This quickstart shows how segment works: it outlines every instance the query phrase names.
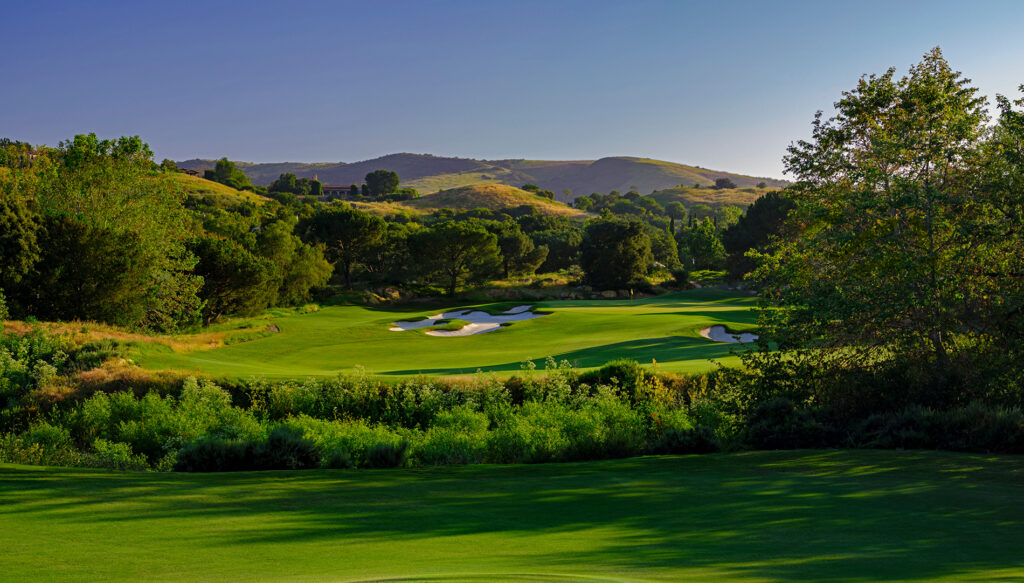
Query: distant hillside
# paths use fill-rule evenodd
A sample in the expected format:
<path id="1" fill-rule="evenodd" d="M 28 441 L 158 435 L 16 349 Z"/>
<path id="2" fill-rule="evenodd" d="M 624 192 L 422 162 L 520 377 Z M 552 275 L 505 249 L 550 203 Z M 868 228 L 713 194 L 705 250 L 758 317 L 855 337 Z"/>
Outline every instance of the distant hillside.
<path id="1" fill-rule="evenodd" d="M 534 206 L 542 213 L 575 218 L 583 218 L 588 214 L 562 204 L 514 187 L 498 184 L 477 184 L 442 191 L 404 202 L 408 206 L 421 209 L 433 209 L 447 208 L 459 210 L 467 210 L 475 208 L 482 208 L 496 209 L 519 206 L 524 204 Z"/>
<path id="2" fill-rule="evenodd" d="M 643 194 L 679 186 L 710 185 L 718 178 L 730 178 L 738 187 L 751 187 L 763 181 L 770 187 L 783 187 L 786 181 L 749 176 L 650 159 L 629 157 L 610 157 L 594 161 L 482 160 L 402 153 L 354 163 L 271 163 L 259 164 L 236 162 L 254 184 L 268 185 L 282 173 L 289 172 L 299 177 L 312 178 L 314 174 L 325 184 L 359 184 L 370 171 L 381 169 L 395 170 L 401 178 L 403 186 L 410 186 L 425 194 L 480 183 L 495 183 L 518 187 L 526 183 L 534 183 L 555 193 L 560 200 L 565 200 L 564 190 L 571 190 L 571 198 L 596 192 L 605 194 L 613 190 L 627 192 L 634 187 Z M 194 159 L 178 162 L 178 167 L 201 170 L 214 167 L 215 160 Z"/>
<path id="3" fill-rule="evenodd" d="M 695 204 L 703 204 L 713 207 L 725 205 L 734 205 L 744 208 L 751 204 L 758 198 L 772 190 L 771 188 L 744 187 L 733 189 L 724 189 L 718 190 L 710 188 L 678 187 L 656 191 L 648 196 L 663 206 L 673 201 L 681 202 L 687 208 Z"/>
<path id="4" fill-rule="evenodd" d="M 266 202 L 267 198 L 252 192 L 237 190 L 226 185 L 181 173 L 169 173 L 164 175 L 173 181 L 183 195 L 190 195 L 202 198 L 211 198 L 225 202 L 235 203 L 242 202 Z"/>

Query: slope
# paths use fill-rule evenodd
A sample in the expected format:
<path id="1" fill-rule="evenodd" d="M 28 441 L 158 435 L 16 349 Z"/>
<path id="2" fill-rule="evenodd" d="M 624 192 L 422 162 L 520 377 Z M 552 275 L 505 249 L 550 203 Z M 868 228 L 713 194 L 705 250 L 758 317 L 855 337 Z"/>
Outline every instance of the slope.
<path id="1" fill-rule="evenodd" d="M 613 190 L 624 192 L 635 188 L 641 193 L 692 184 L 712 185 L 717 178 L 728 178 L 741 187 L 750 187 L 762 182 L 771 187 L 783 187 L 787 182 L 775 179 L 756 177 L 645 158 L 629 157 L 612 157 L 595 160 L 552 161 L 515 159 L 485 160 L 402 153 L 354 163 L 275 163 L 259 164 L 235 162 L 255 184 L 268 184 L 286 171 L 301 177 L 311 178 L 315 175 L 326 184 L 344 184 L 361 183 L 367 173 L 379 169 L 396 170 L 405 185 L 415 188 L 422 193 L 430 193 L 477 183 L 492 183 L 518 186 L 531 182 L 553 191 L 560 200 L 594 192 L 607 193 Z M 201 170 L 213 167 L 215 160 L 194 159 L 177 163 L 179 167 Z M 572 193 L 567 197 L 563 192 L 568 189 Z"/>
<path id="2" fill-rule="evenodd" d="M 475 208 L 497 209 L 525 205 L 535 206 L 541 213 L 574 218 L 585 218 L 588 214 L 565 205 L 517 188 L 505 185 L 483 183 L 445 190 L 405 202 L 407 206 L 422 209 L 434 209 L 447 208 L 459 210 L 467 210 Z"/>

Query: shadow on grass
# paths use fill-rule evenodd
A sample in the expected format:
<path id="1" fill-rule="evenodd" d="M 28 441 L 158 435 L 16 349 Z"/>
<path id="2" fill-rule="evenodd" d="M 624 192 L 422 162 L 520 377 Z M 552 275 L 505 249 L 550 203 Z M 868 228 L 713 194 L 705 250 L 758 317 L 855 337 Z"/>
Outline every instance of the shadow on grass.
<path id="1" fill-rule="evenodd" d="M 559 353 L 550 355 L 556 362 L 567 361 L 579 368 L 598 367 L 615 360 L 622 359 L 634 360 L 642 364 L 648 364 L 655 360 L 660 363 L 668 363 L 676 361 L 696 361 L 725 358 L 733 355 L 738 345 L 714 343 L 704 339 L 680 336 L 667 336 L 619 342 Z M 521 370 L 522 361 L 517 361 L 478 367 L 447 367 L 395 370 L 376 373 L 381 375 L 452 374 L 466 374 L 478 371 L 487 372 L 500 372 Z M 541 354 L 530 359 L 542 363 L 549 355 Z"/>
<path id="2" fill-rule="evenodd" d="M 638 458 L 603 462 L 530 466 L 470 466 L 425 470 L 251 473 L 228 475 L 103 474 L 90 472 L 0 468 L 0 518 L 56 520 L 96 532 L 132 538 L 135 521 L 168 521 L 179 544 L 219 545 L 227 555 L 263 543 L 281 544 L 373 542 L 405 549 L 443 537 L 468 537 L 464 553 L 488 557 L 488 550 L 473 547 L 471 537 L 499 533 L 521 547 L 530 563 L 560 570 L 598 566 L 611 571 L 713 569 L 732 580 L 841 581 L 925 580 L 1024 568 L 1020 547 L 1024 530 L 1024 458 L 1008 456 L 993 458 L 939 452 L 860 452 L 763 452 L 734 455 Z M 201 536 L 181 524 L 212 530 Z"/>

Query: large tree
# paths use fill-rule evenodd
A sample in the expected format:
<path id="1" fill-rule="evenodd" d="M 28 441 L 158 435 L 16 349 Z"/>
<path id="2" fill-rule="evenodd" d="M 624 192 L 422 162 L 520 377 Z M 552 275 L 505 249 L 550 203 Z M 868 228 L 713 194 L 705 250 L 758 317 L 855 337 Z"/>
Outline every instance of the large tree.
<path id="1" fill-rule="evenodd" d="M 636 283 L 646 275 L 653 261 L 650 239 L 642 222 L 609 217 L 589 220 L 585 228 L 580 249 L 582 267 L 590 284 L 601 289 L 614 289 L 627 287 Z"/>
<path id="2" fill-rule="evenodd" d="M 352 287 L 352 269 L 362 262 L 368 253 L 381 242 L 386 230 L 386 224 L 382 219 L 354 209 L 346 205 L 341 207 L 332 207 L 321 210 L 301 222 L 297 229 L 308 242 L 321 243 L 325 246 L 327 257 L 339 267 L 347 289 Z"/>
<path id="3" fill-rule="evenodd" d="M 468 279 L 482 280 L 494 274 L 500 264 L 500 259 L 496 236 L 480 225 L 470 221 L 455 222 L 450 220 L 420 231 L 410 236 L 409 243 L 413 258 L 426 275 L 440 278 L 445 284 L 449 296 L 454 296 L 460 285 Z"/>
<path id="4" fill-rule="evenodd" d="M 986 102 L 960 73 L 951 69 L 937 48 L 900 79 L 893 70 L 863 78 L 835 104 L 837 114 L 828 120 L 816 115 L 811 140 L 794 143 L 785 159 L 786 170 L 798 180 L 785 194 L 794 202 L 789 224 L 794 234 L 765 258 L 756 275 L 764 282 L 762 325 L 782 347 L 814 349 L 806 354 L 822 365 L 866 365 L 900 355 L 922 365 L 936 388 L 942 388 L 954 373 L 972 368 L 952 359 L 968 357 L 969 348 L 997 341 L 998 325 L 1014 308 L 1004 289 L 1023 252 L 1020 217 L 997 207 L 979 180 L 985 174 Z M 1010 190 L 1010 197 L 1019 201 L 1021 193 Z"/>
<path id="5" fill-rule="evenodd" d="M 398 188 L 400 181 L 398 174 L 393 171 L 385 170 L 381 169 L 370 172 L 365 177 L 367 192 L 370 196 L 379 196 L 389 194 L 395 192 Z"/>

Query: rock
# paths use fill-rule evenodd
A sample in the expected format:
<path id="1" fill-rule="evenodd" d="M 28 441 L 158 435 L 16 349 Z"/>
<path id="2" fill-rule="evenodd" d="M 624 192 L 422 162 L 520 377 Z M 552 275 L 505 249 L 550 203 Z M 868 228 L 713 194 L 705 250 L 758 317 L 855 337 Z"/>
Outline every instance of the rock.
<path id="1" fill-rule="evenodd" d="M 631 294 L 629 290 L 618 290 L 617 295 L 620 298 L 626 299 L 630 298 L 632 294 Z"/>
<path id="2" fill-rule="evenodd" d="M 401 292 L 396 288 L 389 287 L 384 289 L 381 294 L 384 298 L 391 300 L 398 300 L 401 296 Z"/>
<path id="3" fill-rule="evenodd" d="M 279 327 L 273 324 L 269 324 L 265 327 L 267 331 L 276 333 L 280 332 L 280 331 Z"/>
<path id="4" fill-rule="evenodd" d="M 613 290 L 605 290 L 600 293 L 600 296 L 607 299 L 612 299 L 616 298 L 617 293 Z"/>

